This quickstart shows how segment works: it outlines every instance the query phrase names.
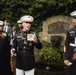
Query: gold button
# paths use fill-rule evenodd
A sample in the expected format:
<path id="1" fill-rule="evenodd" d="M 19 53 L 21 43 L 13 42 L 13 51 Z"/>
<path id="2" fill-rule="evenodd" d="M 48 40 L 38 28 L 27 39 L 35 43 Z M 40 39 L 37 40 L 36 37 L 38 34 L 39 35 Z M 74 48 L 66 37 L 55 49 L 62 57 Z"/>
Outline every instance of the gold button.
<path id="1" fill-rule="evenodd" d="M 26 47 L 24 45 L 24 49 L 26 49 Z"/>

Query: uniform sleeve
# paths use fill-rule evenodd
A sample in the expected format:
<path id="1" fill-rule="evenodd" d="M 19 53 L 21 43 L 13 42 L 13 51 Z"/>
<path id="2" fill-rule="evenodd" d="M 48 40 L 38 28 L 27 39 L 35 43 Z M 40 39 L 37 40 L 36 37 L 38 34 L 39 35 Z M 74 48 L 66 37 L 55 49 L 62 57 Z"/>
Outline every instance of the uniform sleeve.
<path id="1" fill-rule="evenodd" d="M 13 41 L 12 48 L 15 48 L 13 49 L 17 50 L 17 39 L 15 34 Z"/>
<path id="2" fill-rule="evenodd" d="M 6 46 L 6 49 L 10 50 L 11 48 L 10 41 L 7 33 L 6 42 L 5 40 L 6 44 L 5 42 Z"/>
<path id="3" fill-rule="evenodd" d="M 69 36 L 69 32 L 67 31 L 65 36 L 65 40 L 64 49 L 64 60 L 68 60 L 69 52 L 69 44 L 70 42 L 69 38 L 70 40 Z"/>

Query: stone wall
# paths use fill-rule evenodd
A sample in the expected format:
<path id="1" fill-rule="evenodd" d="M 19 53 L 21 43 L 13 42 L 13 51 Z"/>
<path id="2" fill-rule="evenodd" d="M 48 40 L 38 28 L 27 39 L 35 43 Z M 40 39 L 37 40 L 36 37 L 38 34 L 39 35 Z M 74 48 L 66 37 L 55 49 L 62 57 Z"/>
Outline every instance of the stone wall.
<path id="1" fill-rule="evenodd" d="M 59 16 L 54 16 L 47 19 L 43 22 L 42 32 L 39 33 L 39 35 L 42 39 L 43 40 L 50 42 L 51 36 L 55 35 L 59 36 L 63 36 L 64 38 L 65 32 L 65 31 L 71 27 L 72 25 L 72 21 L 71 20 L 72 18 L 68 16 L 58 15 Z"/>

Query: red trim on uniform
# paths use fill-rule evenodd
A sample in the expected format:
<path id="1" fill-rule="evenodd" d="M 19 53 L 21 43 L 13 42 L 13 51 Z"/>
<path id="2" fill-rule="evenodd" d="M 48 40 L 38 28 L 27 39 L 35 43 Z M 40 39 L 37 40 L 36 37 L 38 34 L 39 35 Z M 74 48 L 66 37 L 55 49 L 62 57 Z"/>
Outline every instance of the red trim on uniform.
<path id="1" fill-rule="evenodd" d="M 1 33 L 0 35 L 3 39 L 4 37 Z"/>

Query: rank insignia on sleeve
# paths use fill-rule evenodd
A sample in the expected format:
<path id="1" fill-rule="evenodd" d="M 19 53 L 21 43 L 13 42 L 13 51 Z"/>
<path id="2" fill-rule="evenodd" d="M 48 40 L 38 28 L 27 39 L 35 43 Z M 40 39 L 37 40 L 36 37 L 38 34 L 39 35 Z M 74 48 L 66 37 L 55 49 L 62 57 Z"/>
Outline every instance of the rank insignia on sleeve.
<path id="1" fill-rule="evenodd" d="M 3 36 L 7 36 L 7 34 L 6 33 L 2 33 Z"/>

